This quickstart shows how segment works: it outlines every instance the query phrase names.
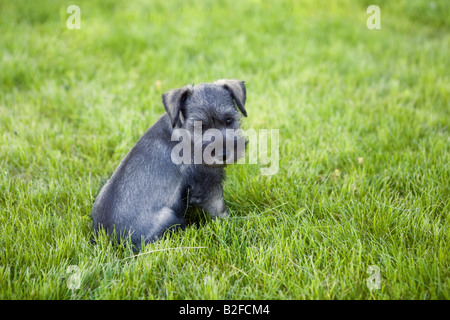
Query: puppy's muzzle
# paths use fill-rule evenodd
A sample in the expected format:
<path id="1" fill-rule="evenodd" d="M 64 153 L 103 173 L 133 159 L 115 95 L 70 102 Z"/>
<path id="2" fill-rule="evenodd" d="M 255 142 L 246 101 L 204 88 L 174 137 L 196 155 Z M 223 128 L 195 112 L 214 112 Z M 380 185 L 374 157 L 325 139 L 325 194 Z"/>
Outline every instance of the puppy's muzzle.
<path id="1" fill-rule="evenodd" d="M 237 136 L 232 136 L 222 135 L 222 144 L 220 141 L 216 141 L 214 138 L 210 141 L 204 143 L 204 150 L 207 150 L 210 146 L 212 149 L 210 156 L 211 156 L 213 161 L 205 161 L 205 164 L 208 165 L 223 166 L 227 164 L 231 164 L 237 162 L 241 157 L 245 155 L 245 149 L 248 142 L 243 137 Z M 209 157 L 208 153 L 204 156 Z"/>

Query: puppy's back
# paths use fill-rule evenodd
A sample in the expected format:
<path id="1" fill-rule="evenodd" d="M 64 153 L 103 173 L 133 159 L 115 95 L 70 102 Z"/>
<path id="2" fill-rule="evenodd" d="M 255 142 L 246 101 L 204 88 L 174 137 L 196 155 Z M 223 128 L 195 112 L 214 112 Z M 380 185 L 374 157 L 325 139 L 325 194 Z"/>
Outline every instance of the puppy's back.
<path id="1" fill-rule="evenodd" d="M 173 142 L 164 140 L 171 136 L 169 128 L 170 124 L 167 115 L 163 115 L 153 126 L 149 128 L 136 144 L 124 158 L 109 180 L 101 189 L 94 203 L 92 210 L 93 229 L 97 231 L 102 228 L 106 229 L 110 234 L 115 232 L 118 237 L 135 232 L 141 234 L 143 229 L 154 230 L 160 230 L 158 224 L 161 219 L 151 217 L 159 213 L 167 215 L 167 210 L 175 212 L 183 212 L 182 191 L 186 188 L 181 188 L 182 178 L 179 169 L 171 160 L 170 156 Z M 178 186 L 174 190 L 173 186 Z M 166 206 L 168 209 L 162 210 Z"/>

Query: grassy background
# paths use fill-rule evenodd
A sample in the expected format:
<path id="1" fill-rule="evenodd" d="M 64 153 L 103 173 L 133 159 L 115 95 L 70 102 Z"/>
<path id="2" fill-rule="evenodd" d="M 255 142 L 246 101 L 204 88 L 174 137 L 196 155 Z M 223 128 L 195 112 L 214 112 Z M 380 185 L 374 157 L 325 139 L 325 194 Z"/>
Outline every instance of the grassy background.
<path id="1" fill-rule="evenodd" d="M 81 30 L 66 29 L 67 7 L 75 1 L 0 1 L 0 299 L 373 299 L 450 299 L 449 259 L 450 111 L 449 51 L 450 37 L 449 1 L 376 1 L 381 9 L 381 30 L 366 29 L 366 8 L 374 2 L 358 1 L 76 1 L 81 10 Z M 280 172 L 270 177 L 260 175 L 260 165 L 238 165 L 228 168 L 224 196 L 232 215 L 228 220 L 213 221 L 196 211 L 189 228 L 151 245 L 138 258 L 127 248 L 112 248 L 104 238 L 96 247 L 90 244 L 91 233 L 90 208 L 99 189 L 144 131 L 164 112 L 160 98 L 162 93 L 189 83 L 209 82 L 223 77 L 246 80 L 248 93 L 246 128 L 280 130 Z M 381 289 L 371 291 L 365 286 L 370 264 L 380 267 Z M 82 286 L 77 290 L 67 289 L 68 266 L 79 266 Z"/>

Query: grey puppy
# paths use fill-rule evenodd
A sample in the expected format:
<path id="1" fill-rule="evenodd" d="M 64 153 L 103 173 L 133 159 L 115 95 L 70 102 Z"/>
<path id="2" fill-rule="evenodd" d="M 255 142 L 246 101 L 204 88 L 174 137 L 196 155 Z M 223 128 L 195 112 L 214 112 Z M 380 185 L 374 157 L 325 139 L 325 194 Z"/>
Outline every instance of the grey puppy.
<path id="1" fill-rule="evenodd" d="M 185 213 L 188 206 L 193 205 L 208 212 L 213 217 L 226 217 L 228 213 L 223 198 L 222 182 L 225 176 L 224 171 L 225 164 L 235 162 L 242 154 L 242 142 L 246 143 L 244 138 L 239 134 L 240 120 L 239 109 L 243 115 L 248 116 L 245 109 L 246 89 L 243 81 L 233 80 L 219 80 L 209 84 L 190 85 L 164 93 L 162 99 L 166 112 L 154 125 L 149 128 L 125 157 L 106 184 L 101 189 L 94 203 L 92 210 L 93 228 L 97 232 L 103 228 L 120 242 L 129 238 L 137 250 L 143 245 L 160 239 L 166 231 L 185 227 Z M 203 153 L 215 141 L 215 146 L 209 154 L 214 161 L 198 160 L 199 153 Z M 215 137 L 205 135 L 212 127 L 222 135 L 222 142 Z M 173 151 L 180 147 L 185 147 L 180 154 Z M 183 162 L 178 161 L 182 152 Z M 185 154 L 190 150 L 195 150 L 190 154 Z M 199 138 L 198 132 L 204 133 Z M 179 138 L 183 137 L 181 144 Z"/>

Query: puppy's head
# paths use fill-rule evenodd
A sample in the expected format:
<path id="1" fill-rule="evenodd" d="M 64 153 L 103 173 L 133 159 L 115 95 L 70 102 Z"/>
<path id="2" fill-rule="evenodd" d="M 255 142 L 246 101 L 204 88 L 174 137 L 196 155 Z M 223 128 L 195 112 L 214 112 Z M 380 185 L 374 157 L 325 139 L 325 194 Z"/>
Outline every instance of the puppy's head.
<path id="1" fill-rule="evenodd" d="M 184 130 L 189 133 L 192 153 L 193 163 L 211 166 L 222 166 L 228 163 L 233 163 L 244 154 L 246 142 L 240 129 L 240 112 L 247 117 L 245 108 L 246 94 L 246 89 L 243 81 L 235 80 L 219 80 L 209 84 L 200 84 L 196 86 L 188 85 L 182 88 L 170 91 L 163 95 L 163 103 L 170 120 L 173 130 Z"/>

